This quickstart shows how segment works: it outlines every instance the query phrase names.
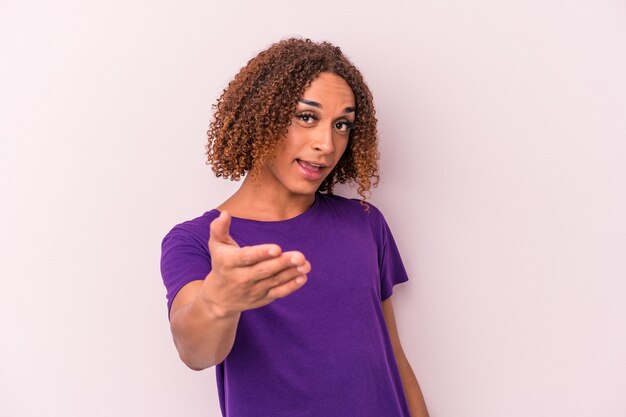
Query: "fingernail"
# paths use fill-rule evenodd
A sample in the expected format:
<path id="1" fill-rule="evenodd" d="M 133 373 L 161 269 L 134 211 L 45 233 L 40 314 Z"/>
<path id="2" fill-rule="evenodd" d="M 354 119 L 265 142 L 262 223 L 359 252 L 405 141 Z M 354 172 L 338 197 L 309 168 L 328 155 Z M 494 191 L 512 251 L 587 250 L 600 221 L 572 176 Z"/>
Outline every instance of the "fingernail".
<path id="1" fill-rule="evenodd" d="M 299 264 L 298 259 L 296 255 L 293 255 L 291 258 L 291 262 L 294 266 L 295 265 Z"/>
<path id="2" fill-rule="evenodd" d="M 304 276 L 300 276 L 295 279 L 295 280 L 297 284 L 302 284 L 306 281 L 306 277 Z"/>
<path id="3" fill-rule="evenodd" d="M 278 248 L 274 247 L 271 247 L 268 252 L 270 256 L 275 256 L 279 254 L 279 252 Z"/>
<path id="4" fill-rule="evenodd" d="M 307 272 L 306 270 L 306 266 L 304 265 L 297 267 L 297 271 L 302 273 L 306 273 Z"/>

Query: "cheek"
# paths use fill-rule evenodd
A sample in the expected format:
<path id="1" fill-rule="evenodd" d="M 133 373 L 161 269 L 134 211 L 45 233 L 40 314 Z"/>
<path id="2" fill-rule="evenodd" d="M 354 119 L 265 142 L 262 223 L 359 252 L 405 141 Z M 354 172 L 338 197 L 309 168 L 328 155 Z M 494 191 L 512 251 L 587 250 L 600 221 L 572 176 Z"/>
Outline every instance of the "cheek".
<path id="1" fill-rule="evenodd" d="M 343 138 L 341 138 L 336 145 L 336 149 L 338 154 L 338 160 L 342 157 L 346 150 L 347 150 L 350 143 L 349 139 Z"/>
<path id="2" fill-rule="evenodd" d="M 302 144 L 305 137 L 304 133 L 299 130 L 297 126 L 291 126 L 288 131 L 280 145 L 278 149 L 278 152 L 285 155 L 295 152 Z"/>
<path id="3" fill-rule="evenodd" d="M 264 164 L 267 168 L 276 169 L 280 169 L 280 166 L 284 164 L 284 162 L 288 157 L 289 151 L 286 145 L 286 138 L 277 144 L 272 157 Z"/>

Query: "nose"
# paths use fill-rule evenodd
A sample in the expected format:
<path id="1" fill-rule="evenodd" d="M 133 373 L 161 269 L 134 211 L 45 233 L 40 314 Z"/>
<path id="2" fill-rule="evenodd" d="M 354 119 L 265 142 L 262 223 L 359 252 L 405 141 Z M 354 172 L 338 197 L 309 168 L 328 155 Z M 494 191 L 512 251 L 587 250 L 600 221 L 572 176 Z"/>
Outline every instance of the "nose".
<path id="1" fill-rule="evenodd" d="M 312 143 L 312 147 L 316 150 L 324 154 L 329 154 L 334 152 L 333 133 L 332 126 L 326 127 L 320 125 L 315 134 L 314 139 Z"/>

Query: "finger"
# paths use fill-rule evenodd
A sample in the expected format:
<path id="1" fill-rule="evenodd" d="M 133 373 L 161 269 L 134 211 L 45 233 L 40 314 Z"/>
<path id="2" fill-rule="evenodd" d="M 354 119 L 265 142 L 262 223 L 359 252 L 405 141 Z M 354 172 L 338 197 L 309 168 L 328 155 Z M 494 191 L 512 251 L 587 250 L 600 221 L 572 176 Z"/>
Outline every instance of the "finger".
<path id="1" fill-rule="evenodd" d="M 308 279 L 306 275 L 299 275 L 299 276 L 281 285 L 271 288 L 268 292 L 266 298 L 273 300 L 286 297 L 299 289 L 306 283 Z"/>
<path id="2" fill-rule="evenodd" d="M 210 253 L 212 251 L 221 245 L 226 245 L 238 247 L 237 243 L 232 238 L 229 233 L 229 229 L 231 220 L 231 217 L 228 211 L 222 211 L 218 217 L 212 221 L 210 225 L 209 247 Z"/>
<path id="3" fill-rule="evenodd" d="M 310 270 L 310 265 L 307 261 L 304 265 L 298 266 L 292 266 L 277 273 L 270 277 L 257 282 L 255 285 L 255 289 L 260 293 L 265 294 L 272 288 L 283 284 L 295 278 L 302 275 L 306 275 Z"/>
<path id="4" fill-rule="evenodd" d="M 307 262 L 302 253 L 295 251 L 283 252 L 282 255 L 273 259 L 266 260 L 258 262 L 250 267 L 246 274 L 249 279 L 257 281 L 270 278 L 284 270 L 291 267 L 305 267 Z M 305 274 L 308 270 L 304 270 L 300 271 Z"/>
<path id="5" fill-rule="evenodd" d="M 230 266 L 243 268 L 248 267 L 277 258 L 281 258 L 282 249 L 277 244 L 262 244 L 260 245 L 248 246 L 239 249 L 233 252 L 230 260 L 229 261 Z M 252 277 L 254 273 L 251 273 L 246 276 Z"/>

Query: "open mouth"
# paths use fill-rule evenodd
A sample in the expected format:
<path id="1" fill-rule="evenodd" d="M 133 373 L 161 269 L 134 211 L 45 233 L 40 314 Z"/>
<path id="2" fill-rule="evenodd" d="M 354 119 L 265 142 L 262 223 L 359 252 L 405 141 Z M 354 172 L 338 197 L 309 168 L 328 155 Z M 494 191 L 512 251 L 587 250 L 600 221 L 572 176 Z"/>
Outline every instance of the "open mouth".
<path id="1" fill-rule="evenodd" d="M 301 159 L 296 159 L 296 163 L 297 162 L 300 169 L 301 174 L 305 179 L 309 180 L 316 181 L 322 178 L 323 173 L 324 169 L 329 166 L 325 164 L 320 164 L 312 162 L 300 160 Z"/>
<path id="2" fill-rule="evenodd" d="M 305 169 L 314 172 L 318 172 L 322 170 L 327 166 L 323 164 L 317 164 L 310 162 L 305 161 L 298 159 L 297 160 L 298 164 Z"/>

